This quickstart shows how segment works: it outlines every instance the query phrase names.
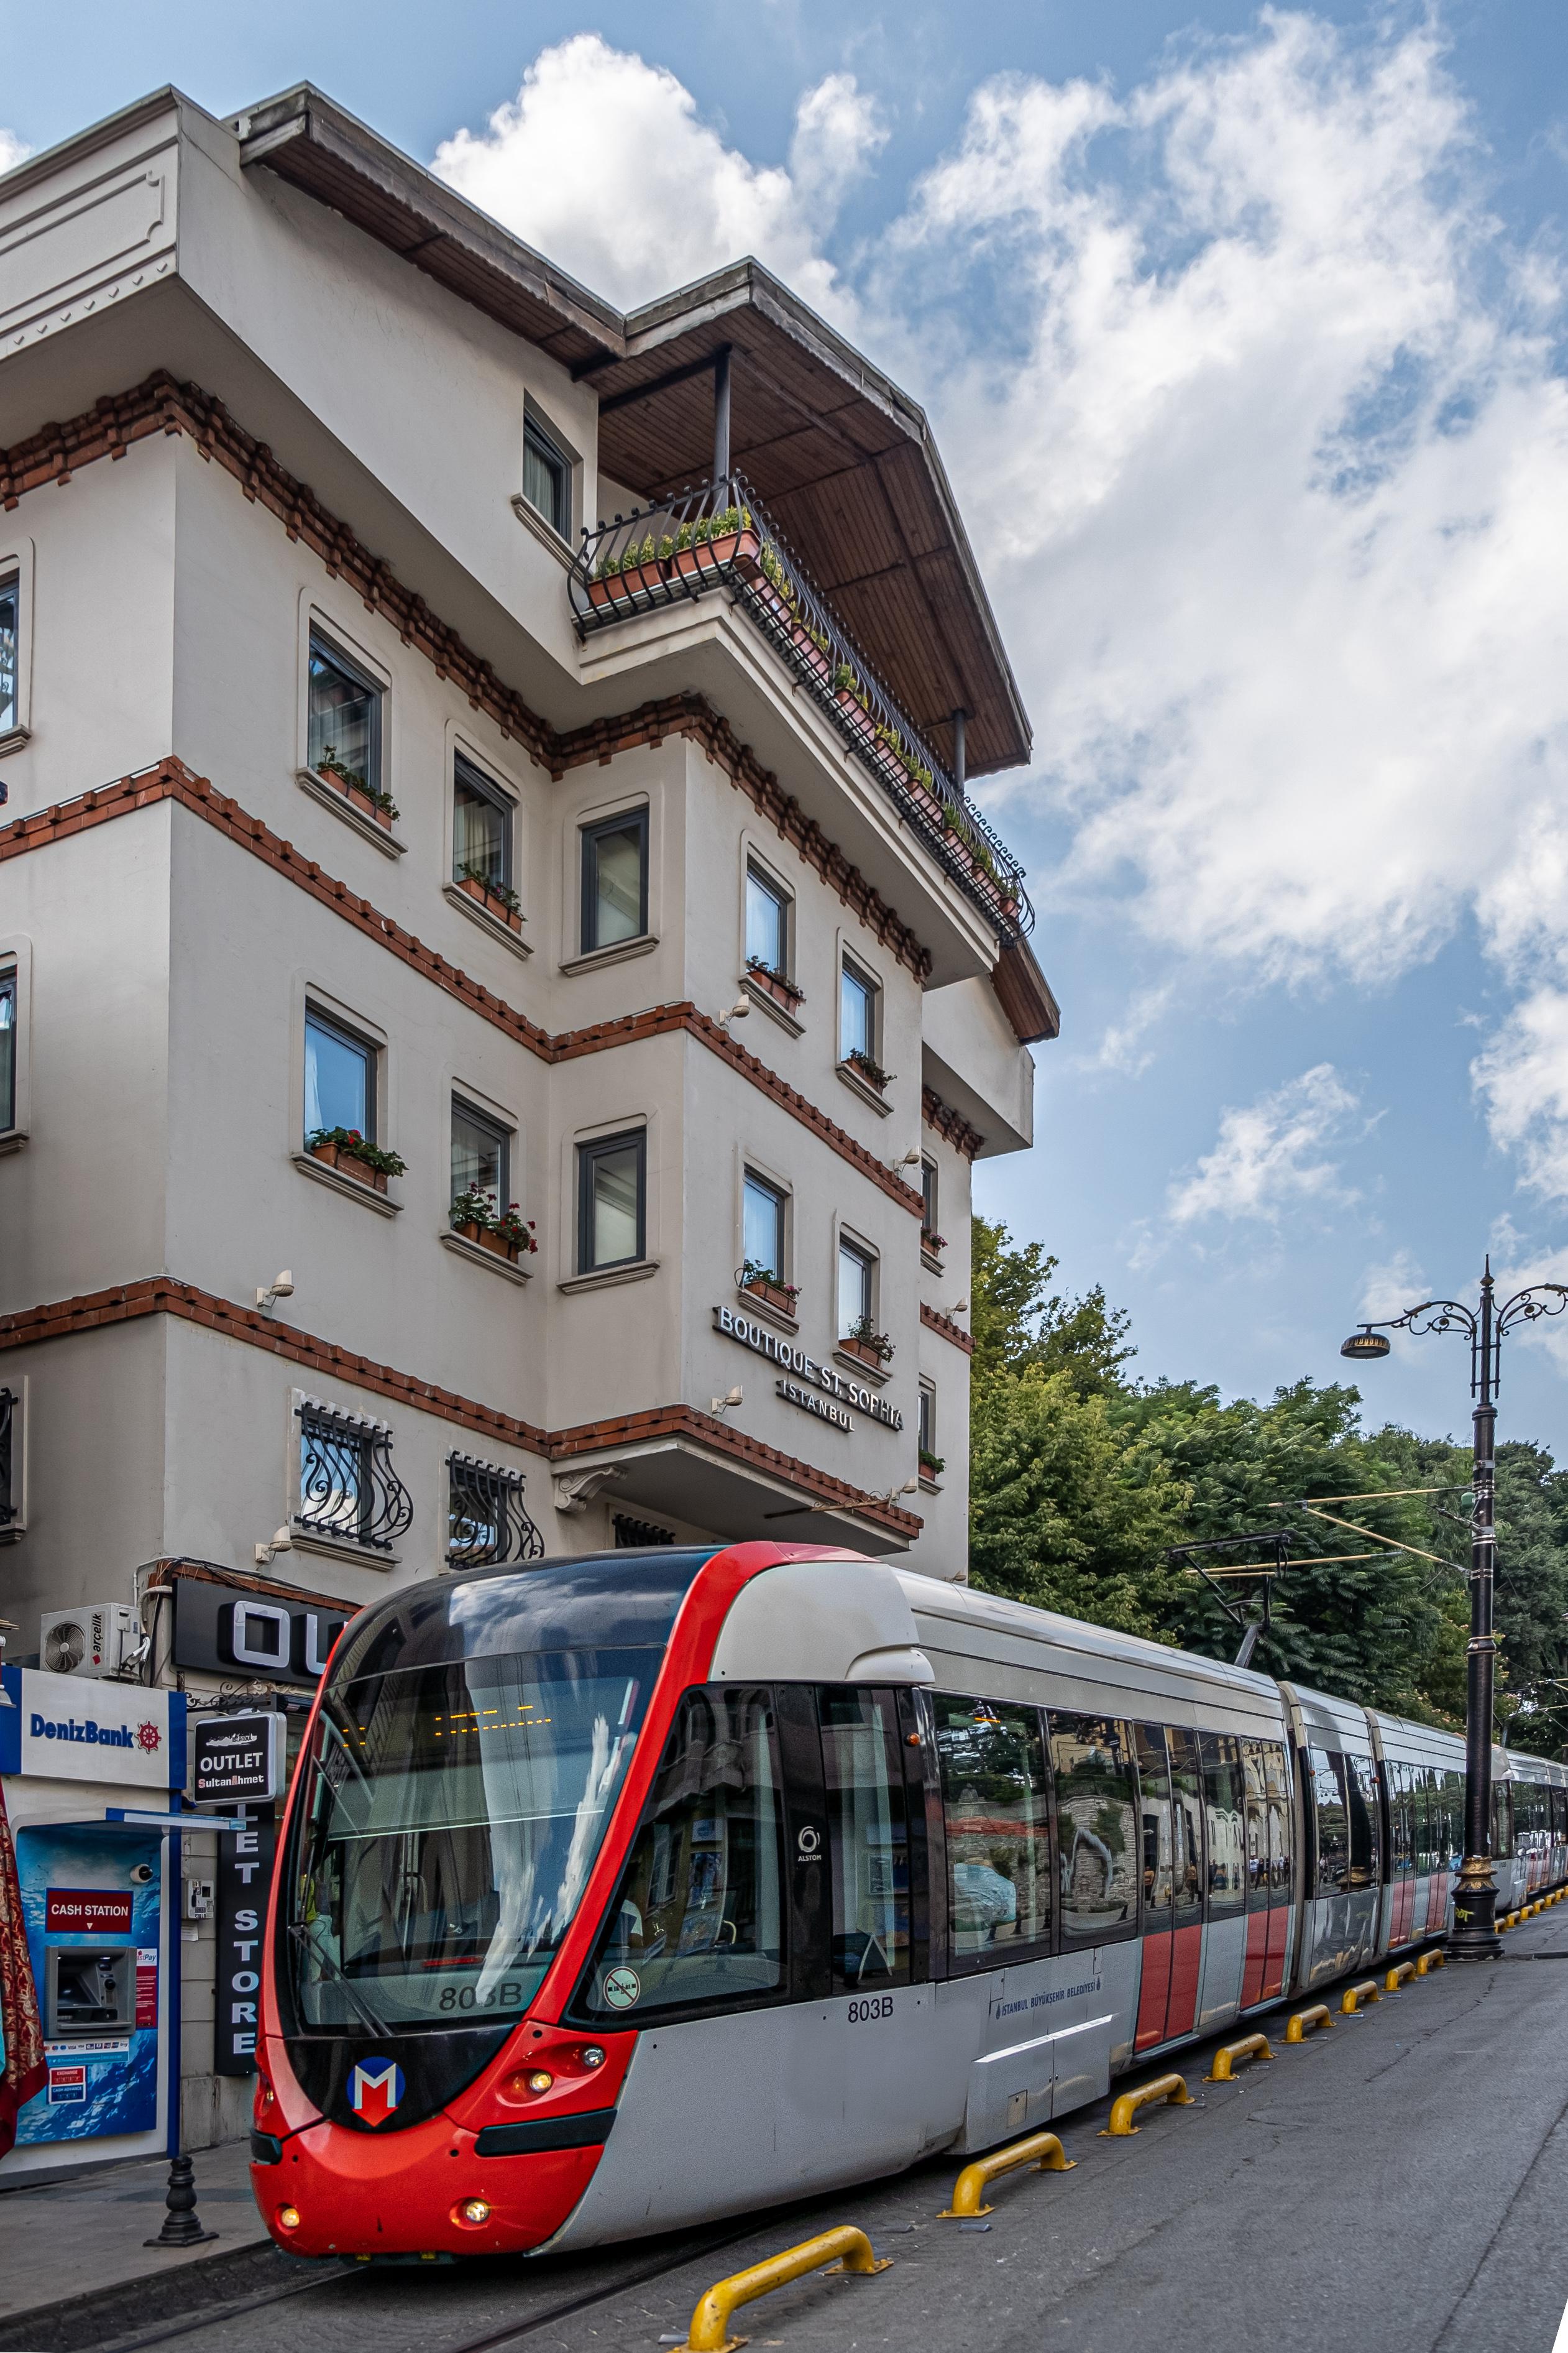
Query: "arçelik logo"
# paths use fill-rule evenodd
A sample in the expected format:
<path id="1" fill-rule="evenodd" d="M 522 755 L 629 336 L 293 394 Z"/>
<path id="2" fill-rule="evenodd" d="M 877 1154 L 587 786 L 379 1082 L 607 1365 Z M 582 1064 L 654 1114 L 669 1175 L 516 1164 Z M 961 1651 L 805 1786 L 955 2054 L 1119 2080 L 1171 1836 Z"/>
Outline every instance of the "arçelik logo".
<path id="1" fill-rule="evenodd" d="M 405 2079 L 401 2069 L 391 2060 L 376 2058 L 355 2063 L 350 2080 L 350 2099 L 353 2110 L 363 2122 L 374 2127 L 384 2124 L 398 2106 L 405 2094 Z"/>

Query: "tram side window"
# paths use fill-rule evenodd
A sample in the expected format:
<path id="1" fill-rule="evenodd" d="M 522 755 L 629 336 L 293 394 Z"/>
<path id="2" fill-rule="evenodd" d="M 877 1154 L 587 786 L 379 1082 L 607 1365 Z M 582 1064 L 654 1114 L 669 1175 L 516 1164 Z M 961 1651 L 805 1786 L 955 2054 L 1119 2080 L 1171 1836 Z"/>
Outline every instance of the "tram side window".
<path id="1" fill-rule="evenodd" d="M 1268 1840 L 1268 1878 L 1271 1905 L 1289 1901 L 1291 1892 L 1291 1830 L 1289 1772 L 1286 1750 L 1280 1743 L 1262 1743 L 1265 1810 Z"/>
<path id="2" fill-rule="evenodd" d="M 1169 1727 L 1166 1734 L 1170 1757 L 1173 1808 L 1173 1885 L 1175 1925 L 1179 1927 L 1196 1923 L 1202 1916 L 1204 1884 L 1204 1818 L 1203 1788 L 1197 1735 L 1183 1728 Z"/>
<path id="3" fill-rule="evenodd" d="M 1113 1720 L 1053 1712 L 1049 1718 L 1051 1757 L 1057 1791 L 1060 1914 L 1064 1946 L 1079 1947 L 1133 1933 L 1137 1927 L 1139 1853 L 1136 1780 L 1124 1726 Z"/>
<path id="4" fill-rule="evenodd" d="M 1441 1777 L 1442 1802 L 1442 1836 L 1437 1847 L 1436 1862 L 1439 1868 L 1449 1869 L 1455 1867 L 1465 1852 L 1465 1778 L 1463 1772 L 1455 1769 L 1444 1771 Z"/>
<path id="5" fill-rule="evenodd" d="M 1409 1803 L 1415 1869 L 1420 1876 L 1427 1876 L 1436 1868 L 1436 1849 L 1441 1826 L 1440 1776 L 1431 1768 L 1416 1766 L 1405 1767 L 1410 1784 Z"/>
<path id="6" fill-rule="evenodd" d="M 1051 1872 L 1047 1776 L 1038 1714 L 1027 1707 L 939 1695 L 934 1702 L 948 1857 L 950 1947 L 954 1960 L 1017 1958 L 1019 1947 L 1041 1943 L 1049 1936 Z"/>
<path id="7" fill-rule="evenodd" d="M 1268 1909 L 1269 1900 L 1270 1867 L 1267 1753 L 1270 1744 L 1247 1737 L 1240 1742 L 1245 1789 L 1247 1909 Z"/>
<path id="8" fill-rule="evenodd" d="M 1231 1915 L 1243 1910 L 1246 1898 L 1246 1860 L 1245 1787 L 1239 1741 L 1234 1735 L 1200 1735 L 1207 1835 L 1208 1911 L 1211 1920 Z"/>
<path id="9" fill-rule="evenodd" d="M 767 1691 L 724 1684 L 686 1694 L 665 1748 L 626 1873 L 579 2000 L 589 2017 L 638 2021 L 655 2010 L 741 2006 L 782 1989 L 784 1974 L 781 1903 L 779 1776 L 772 1696 Z"/>
<path id="10" fill-rule="evenodd" d="M 1344 1758 L 1350 1831 L 1350 1870 L 1347 1884 L 1357 1889 L 1379 1883 L 1381 1873 L 1381 1830 L 1375 1767 L 1371 1756 L 1352 1753 Z"/>
<path id="11" fill-rule="evenodd" d="M 884 1988 L 909 1983 L 910 1966 L 909 1835 L 895 1697 L 891 1692 L 824 1688 L 819 1703 L 833 1891 L 833 1966 L 835 1985 L 842 1989 Z"/>
<path id="12" fill-rule="evenodd" d="M 1396 1877 L 1412 1873 L 1415 1866 L 1414 1768 L 1401 1760 L 1385 1759 L 1384 1767 L 1388 1791 L 1392 1871 Z"/>
<path id="13" fill-rule="evenodd" d="M 1316 1894 L 1320 1896 L 1340 1894 L 1347 1883 L 1350 1862 L 1350 1841 L 1342 1757 L 1312 1747 L 1308 1754 L 1309 1776 L 1316 1819 L 1317 1874 Z"/>

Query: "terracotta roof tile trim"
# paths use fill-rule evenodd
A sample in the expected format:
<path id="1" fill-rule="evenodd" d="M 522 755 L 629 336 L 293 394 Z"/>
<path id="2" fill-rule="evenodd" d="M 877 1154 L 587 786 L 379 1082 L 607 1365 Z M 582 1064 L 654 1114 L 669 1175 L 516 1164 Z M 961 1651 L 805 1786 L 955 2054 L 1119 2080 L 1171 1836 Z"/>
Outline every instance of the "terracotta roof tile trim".
<path id="1" fill-rule="evenodd" d="M 974 1345 L 973 1337 L 954 1321 L 922 1302 L 920 1310 L 921 1323 L 969 1356 L 973 1356 Z"/>
<path id="2" fill-rule="evenodd" d="M 689 1034 L 799 1122 L 908 1212 L 922 1215 L 921 1196 L 878 1157 L 689 1001 L 552 1035 L 335 878 L 172 755 L 147 772 L 131 776 L 0 828 L 0 863 L 162 801 L 174 801 L 217 829 L 549 1065 L 676 1031 Z"/>
<path id="3" fill-rule="evenodd" d="M 154 1277 L 0 1317 L 0 1352 L 158 1314 L 169 1314 L 299 1365 L 324 1378 L 342 1381 L 557 1463 L 617 1445 L 671 1436 L 686 1436 L 732 1460 L 772 1474 L 831 1508 L 848 1509 L 911 1541 L 924 1524 L 917 1517 L 688 1405 L 675 1404 L 551 1431 L 289 1326 L 171 1277 Z"/>

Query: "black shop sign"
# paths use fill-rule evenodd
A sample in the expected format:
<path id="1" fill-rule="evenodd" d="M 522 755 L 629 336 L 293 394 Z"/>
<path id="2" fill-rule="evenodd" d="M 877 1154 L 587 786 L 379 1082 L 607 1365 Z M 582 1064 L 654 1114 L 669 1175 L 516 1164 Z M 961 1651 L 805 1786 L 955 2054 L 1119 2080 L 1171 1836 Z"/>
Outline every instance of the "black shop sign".
<path id="1" fill-rule="evenodd" d="M 255 1712 L 198 1717 L 190 1724 L 188 1736 L 188 1794 L 195 1804 L 232 1805 L 235 1801 L 268 1802 L 283 1793 L 286 1718 L 277 1712 Z"/>
<path id="2" fill-rule="evenodd" d="M 315 1687 L 340 1631 L 354 1613 L 353 1609 L 253 1595 L 182 1576 L 174 1581 L 174 1662 L 183 1668 Z"/>
<path id="3" fill-rule="evenodd" d="M 215 1996 L 215 2072 L 219 2075 L 244 2076 L 255 2073 L 262 1948 L 277 1837 L 276 1825 L 269 1811 L 236 1831 L 220 1832 L 217 1873 L 217 1938 Z"/>

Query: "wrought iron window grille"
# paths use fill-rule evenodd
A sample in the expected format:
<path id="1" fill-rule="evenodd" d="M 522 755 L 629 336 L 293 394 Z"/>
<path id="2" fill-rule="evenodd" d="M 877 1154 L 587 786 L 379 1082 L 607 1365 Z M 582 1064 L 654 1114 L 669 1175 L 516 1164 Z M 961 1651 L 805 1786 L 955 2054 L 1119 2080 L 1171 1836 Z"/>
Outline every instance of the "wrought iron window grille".
<path id="1" fill-rule="evenodd" d="M 449 1535 L 447 1556 L 449 1567 L 463 1568 L 526 1561 L 543 1556 L 544 1542 L 524 1503 L 524 1473 L 454 1452 L 447 1457 Z"/>
<path id="2" fill-rule="evenodd" d="M 7 1388 L 0 1388 L 0 1542 L 11 1541 L 21 1533 L 15 1526 L 17 1510 L 13 1480 L 13 1446 L 16 1397 Z"/>
<path id="3" fill-rule="evenodd" d="M 297 1529 L 324 1540 L 356 1545 L 386 1553 L 413 1523 L 414 1504 L 391 1463 L 393 1434 L 388 1426 L 372 1418 L 333 1409 L 318 1399 L 305 1398 L 296 1409 L 300 1428 L 300 1502 L 292 1522 Z"/>
<path id="4" fill-rule="evenodd" d="M 642 1548 L 673 1546 L 676 1540 L 673 1532 L 655 1524 L 628 1514 L 614 1514 L 612 1523 L 616 1548 Z"/>
<path id="5" fill-rule="evenodd" d="M 628 615 L 726 587 L 734 595 L 950 877 L 982 908 L 1005 940 L 1015 941 L 1033 927 L 1034 916 L 1019 862 L 952 776 L 838 625 L 827 603 L 743 476 L 734 471 L 589 530 L 585 524 L 568 585 L 579 637 Z"/>

